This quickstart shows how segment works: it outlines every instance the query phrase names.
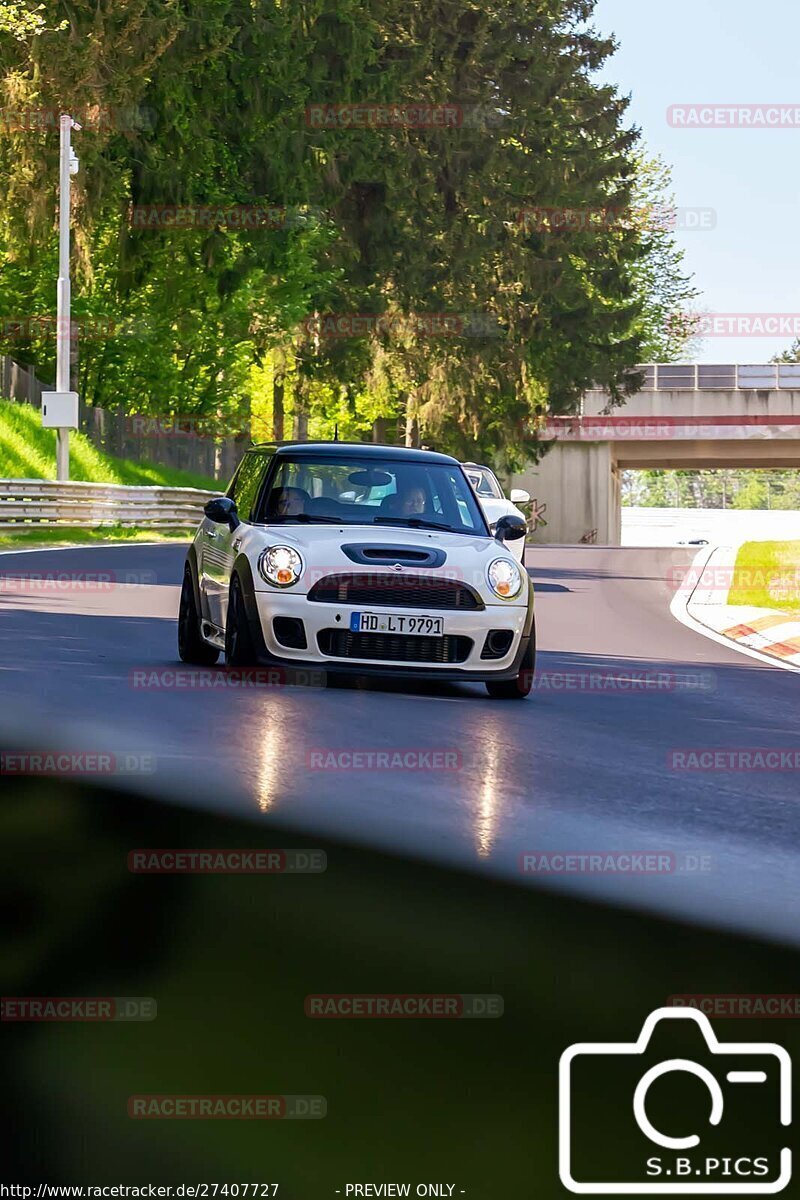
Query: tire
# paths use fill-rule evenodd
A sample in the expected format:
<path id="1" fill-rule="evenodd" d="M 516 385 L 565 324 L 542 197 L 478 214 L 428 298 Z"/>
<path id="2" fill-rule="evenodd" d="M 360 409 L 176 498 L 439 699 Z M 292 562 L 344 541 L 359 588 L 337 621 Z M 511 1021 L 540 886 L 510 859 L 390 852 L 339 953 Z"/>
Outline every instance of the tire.
<path id="1" fill-rule="evenodd" d="M 257 657 L 247 616 L 241 582 L 237 573 L 231 577 L 225 635 L 225 653 L 226 665 L 234 667 L 246 667 L 255 665 Z"/>
<path id="2" fill-rule="evenodd" d="M 528 645 L 521 661 L 519 671 L 515 679 L 487 682 L 485 686 L 490 697 L 494 699 L 517 700 L 526 698 L 532 690 L 535 669 L 536 651 L 536 644 L 535 625 L 533 625 Z"/>
<path id="3" fill-rule="evenodd" d="M 197 610 L 191 568 L 186 564 L 181 592 L 178 622 L 178 647 L 180 659 L 188 664 L 204 666 L 214 665 L 219 657 L 219 650 L 211 646 L 202 639 L 200 632 L 200 619 Z"/>

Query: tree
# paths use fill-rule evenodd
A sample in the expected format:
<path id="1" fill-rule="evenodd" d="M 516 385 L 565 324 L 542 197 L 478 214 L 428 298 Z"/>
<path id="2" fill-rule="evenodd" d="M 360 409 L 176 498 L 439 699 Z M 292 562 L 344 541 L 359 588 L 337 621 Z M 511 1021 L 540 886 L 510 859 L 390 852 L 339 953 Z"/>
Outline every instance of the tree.
<path id="1" fill-rule="evenodd" d="M 51 0 L 40 11 L 46 27 L 34 38 L 7 37 L 0 44 L 0 87 L 18 103 L 89 114 L 77 146 L 84 167 L 76 182 L 75 315 L 113 319 L 116 335 L 81 346 L 81 387 L 90 399 L 131 409 L 212 414 L 222 423 L 245 418 L 255 399 L 262 410 L 265 365 L 282 354 L 292 366 L 267 403 L 278 429 L 281 403 L 297 429 L 330 433 L 335 421 L 359 436 L 405 424 L 409 434 L 460 454 L 489 455 L 505 470 L 537 454 L 537 421 L 544 412 L 569 413 L 589 386 L 605 386 L 616 404 L 638 384 L 630 368 L 652 351 L 664 316 L 686 300 L 686 283 L 670 240 L 630 219 L 586 220 L 564 228 L 546 216 L 555 211 L 627 213 L 664 187 L 664 173 L 643 163 L 624 97 L 595 77 L 615 47 L 589 25 L 595 0 L 552 0 L 532 7 L 526 0 L 438 0 L 422 14 L 415 0 L 291 0 L 183 0 L 134 0 L 122 6 L 72 0 L 67 29 L 53 28 L 63 8 Z M 52 132 L 24 129 L 0 145 L 0 167 L 10 179 L 0 210 L 0 252 L 6 265 L 0 295 L 8 315 L 54 311 L 54 187 L 57 140 Z M 290 218 L 270 228 L 232 229 L 222 215 L 203 228 L 131 227 L 130 212 L 167 205 L 274 206 Z M 444 112 L 453 120 L 319 121 L 315 115 L 369 102 L 389 113 Z M 328 337 L 323 320 L 330 314 L 371 314 L 375 320 L 364 337 Z M 46 371 L 52 367 L 53 340 L 34 336 L 16 348 Z"/>
<path id="2" fill-rule="evenodd" d="M 31 6 L 23 0 L 4 0 L 0 9 L 0 37 L 5 36 L 12 38 L 19 42 L 28 42 L 32 38 L 40 35 L 48 28 L 44 14 L 45 4 L 41 3 Z M 61 30 L 66 27 L 66 21 L 56 27 Z"/>
<path id="3" fill-rule="evenodd" d="M 249 366 L 294 328 L 325 280 L 316 263 L 331 233 L 325 222 L 298 205 L 273 225 L 251 230 L 226 227 L 225 210 L 275 204 L 259 190 L 251 145 L 264 122 L 264 111 L 241 94 L 268 42 L 290 73 L 299 65 L 289 56 L 288 28 L 282 44 L 246 4 L 210 5 L 134 4 L 104 9 L 76 0 L 66 32 L 44 31 L 33 48 L 4 42 L 0 55 L 6 92 L 13 90 L 20 110 L 56 116 L 41 129 L 23 120 L 0 150 L 11 183 L 0 212 L 0 247 L 6 267 L 0 287 L 5 315 L 30 317 L 55 310 L 55 181 L 57 177 L 57 112 L 63 108 L 77 113 L 85 127 L 75 138 L 83 169 L 76 179 L 73 312 L 80 330 L 85 318 L 92 328 L 81 344 L 81 390 L 89 401 L 130 410 L 212 414 L 221 423 L 247 420 Z M 203 227 L 175 228 L 132 224 L 130 215 L 171 204 L 217 206 L 223 216 Z M 55 346 L 51 332 L 32 336 L 4 347 L 36 366 L 43 377 L 52 377 Z"/>
<path id="4" fill-rule="evenodd" d="M 773 357 L 772 362 L 777 363 L 795 363 L 800 362 L 800 339 L 797 339 L 789 349 Z"/>
<path id="5" fill-rule="evenodd" d="M 572 227 L 547 220 L 556 211 L 632 213 L 634 204 L 657 195 L 664 171 L 637 190 L 637 133 L 623 127 L 627 101 L 591 78 L 614 48 L 585 25 L 594 5 L 583 0 L 560 0 L 543 10 L 518 0 L 500 0 L 480 7 L 461 1 L 427 10 L 423 26 L 414 3 L 394 5 L 388 18 L 379 3 L 367 7 L 384 34 L 376 49 L 375 85 L 384 100 L 389 79 L 398 106 L 451 97 L 460 119 L 453 125 L 373 130 L 323 127 L 313 141 L 321 166 L 319 183 L 343 236 L 332 246 L 342 270 L 342 309 L 389 315 L 393 333 L 373 336 L 371 358 L 379 356 L 395 402 L 405 402 L 409 428 L 421 427 L 422 438 L 459 454 L 492 454 L 509 466 L 536 453 L 535 418 L 546 410 L 569 413 L 588 386 L 606 386 L 616 402 L 636 386 L 628 369 L 654 348 L 656 329 L 694 294 L 678 271 L 679 256 L 668 234 L 644 230 L 635 220 L 583 221 Z M 328 102 L 359 100 L 352 80 L 342 92 L 338 59 L 319 81 L 313 98 Z M 419 331 L 421 313 L 451 316 L 456 333 L 437 337 Z M 339 347 L 323 347 L 323 356 L 340 365 L 349 357 Z"/>
<path id="6" fill-rule="evenodd" d="M 678 211 L 672 191 L 671 169 L 660 159 L 640 155 L 637 160 L 631 218 L 641 228 L 646 252 L 632 268 L 636 294 L 640 301 L 640 315 L 635 325 L 642 339 L 642 362 L 666 363 L 693 357 L 697 350 L 697 318 L 692 311 L 700 295 L 689 276 L 684 273 L 684 252 L 677 244 L 673 231 Z"/>

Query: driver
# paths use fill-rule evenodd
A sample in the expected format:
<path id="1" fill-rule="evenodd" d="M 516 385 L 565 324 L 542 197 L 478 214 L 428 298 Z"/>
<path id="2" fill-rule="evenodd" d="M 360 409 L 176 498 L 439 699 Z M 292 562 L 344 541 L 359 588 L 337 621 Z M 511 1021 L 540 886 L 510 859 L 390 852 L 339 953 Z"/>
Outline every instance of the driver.
<path id="1" fill-rule="evenodd" d="M 304 512 L 304 502 L 306 498 L 306 494 L 302 489 L 293 487 L 283 487 L 274 490 L 271 497 L 271 515 L 276 517 L 287 516 L 295 516 Z"/>

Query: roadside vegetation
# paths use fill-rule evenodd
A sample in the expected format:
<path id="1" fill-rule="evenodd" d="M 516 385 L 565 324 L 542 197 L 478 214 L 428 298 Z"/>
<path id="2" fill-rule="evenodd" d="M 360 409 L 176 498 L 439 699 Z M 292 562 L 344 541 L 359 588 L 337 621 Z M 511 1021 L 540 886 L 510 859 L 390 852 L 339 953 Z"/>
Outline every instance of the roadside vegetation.
<path id="1" fill-rule="evenodd" d="M 40 412 L 29 405 L 0 401 L 0 478 L 54 479 L 56 475 L 56 435 L 54 430 L 42 429 Z M 103 454 L 82 434 L 72 431 L 70 435 L 70 480 L 98 483 L 192 487 L 218 491 L 219 484 L 202 476 L 154 464 L 138 464 Z"/>
<path id="2" fill-rule="evenodd" d="M 536 457 L 541 416 L 573 413 L 588 386 L 604 386 L 619 401 L 636 386 L 635 363 L 678 356 L 692 334 L 685 319 L 696 298 L 672 231 L 669 171 L 648 154 L 628 112 L 629 102 L 602 74 L 616 43 L 595 21 L 594 1 L 453 0 L 421 10 L 415 0 L 337 0 L 322 6 L 267 0 L 200 0 L 189 8 L 169 0 L 98 7 L 94 0 L 73 0 L 67 22 L 59 0 L 45 0 L 34 9 L 12 2 L 0 31 L 0 88 L 9 117 L 0 144 L 0 318 L 0 350 L 33 367 L 45 382 L 54 378 L 54 337 L 39 321 L 53 310 L 57 260 L 55 225 L 58 131 L 47 115 L 72 110 L 84 127 L 73 139 L 82 166 L 75 180 L 73 311 L 80 332 L 74 382 L 85 401 L 118 412 L 202 417 L 218 435 L 249 426 L 258 437 L 330 436 L 408 440 L 511 469 Z"/>
<path id="3" fill-rule="evenodd" d="M 740 549 L 735 566 L 734 581 L 729 593 L 728 601 L 729 605 L 751 605 L 759 607 L 772 608 L 793 613 L 800 613 L 800 541 L 775 541 L 771 542 L 747 542 Z"/>
<path id="4" fill-rule="evenodd" d="M 622 504 L 627 506 L 749 510 L 800 510 L 800 471 L 791 469 L 695 470 L 670 470 L 651 469 L 622 472 Z"/>
<path id="5" fill-rule="evenodd" d="M 78 545 L 148 542 L 190 542 L 191 534 L 186 531 L 167 531 L 116 526 L 100 527 L 90 530 L 65 526 L 53 526 L 40 529 L 27 527 L 27 531 L 18 533 L 0 529 L 0 549 L 7 550 Z"/>

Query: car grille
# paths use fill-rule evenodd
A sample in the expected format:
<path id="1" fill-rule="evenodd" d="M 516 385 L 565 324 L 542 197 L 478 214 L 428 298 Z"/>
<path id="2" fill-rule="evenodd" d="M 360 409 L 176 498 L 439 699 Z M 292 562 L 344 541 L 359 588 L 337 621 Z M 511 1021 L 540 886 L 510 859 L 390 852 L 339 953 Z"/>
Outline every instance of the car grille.
<path id="1" fill-rule="evenodd" d="M 324 577 L 314 584 L 307 596 L 308 601 L 382 607 L 396 607 L 425 609 L 483 610 L 484 605 L 479 595 L 467 585 L 455 580 L 425 576 L 375 574 L 337 574 Z"/>
<path id="2" fill-rule="evenodd" d="M 324 629 L 318 633 L 317 638 L 320 651 L 330 657 L 417 663 L 447 664 L 464 662 L 470 653 L 474 642 L 468 637 L 453 635 L 441 637 L 368 633 L 359 633 L 338 629 Z"/>

